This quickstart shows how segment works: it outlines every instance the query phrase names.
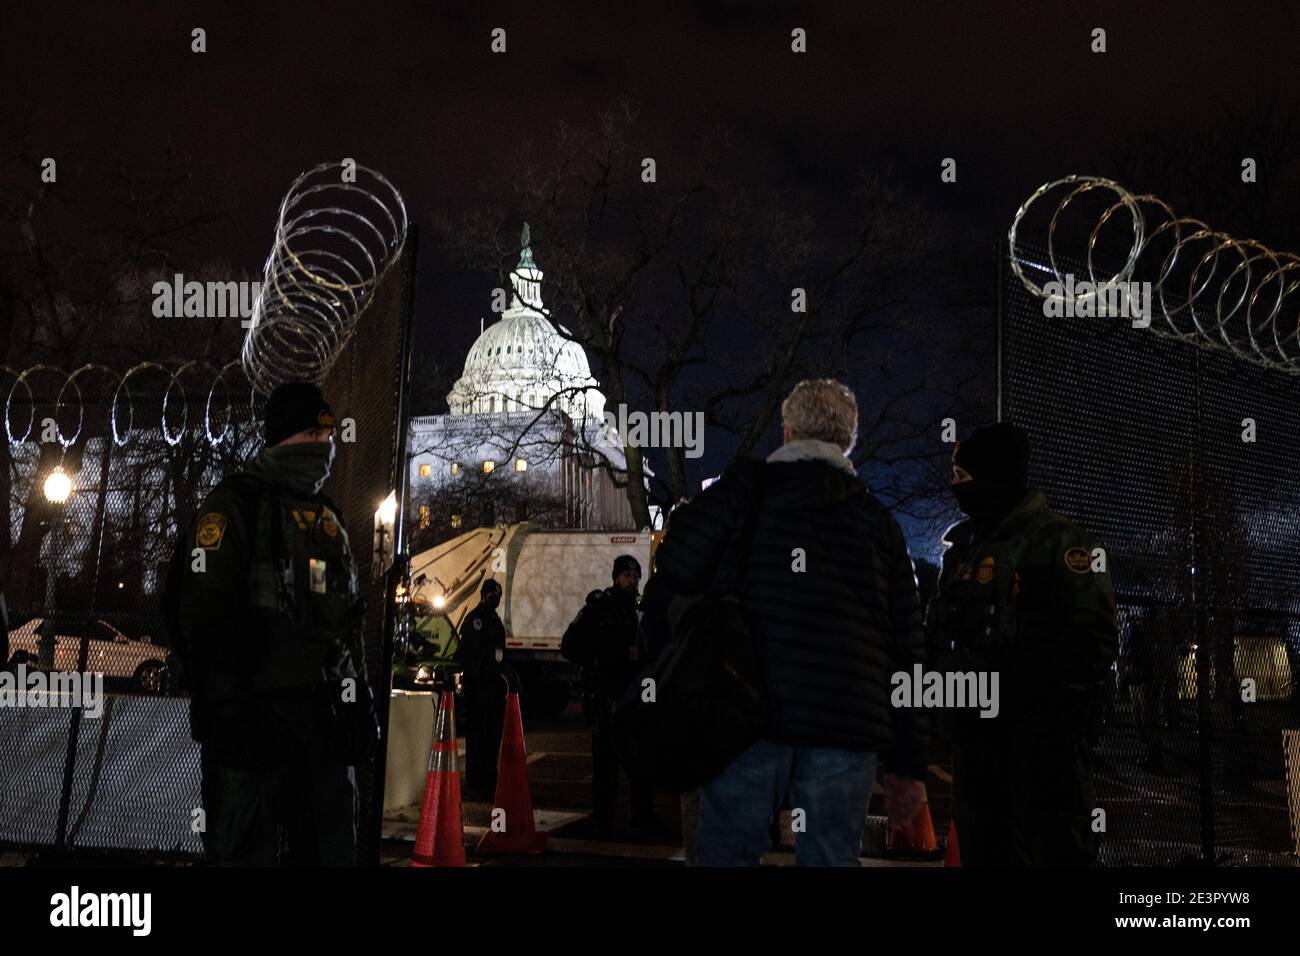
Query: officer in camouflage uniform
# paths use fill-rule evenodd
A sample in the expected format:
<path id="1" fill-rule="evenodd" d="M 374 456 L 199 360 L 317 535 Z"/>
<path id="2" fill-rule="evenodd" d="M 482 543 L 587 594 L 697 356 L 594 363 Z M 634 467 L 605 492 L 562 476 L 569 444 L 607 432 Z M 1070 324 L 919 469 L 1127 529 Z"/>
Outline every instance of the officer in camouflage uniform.
<path id="1" fill-rule="evenodd" d="M 1100 704 L 1118 647 L 1114 597 L 1103 553 L 1082 529 L 1049 509 L 1043 494 L 1028 487 L 1028 441 L 1024 431 L 1007 423 L 983 428 L 954 449 L 953 494 L 968 519 L 949 529 L 938 594 L 928 606 L 926 628 L 931 667 L 944 671 L 999 673 L 999 713 L 986 719 L 973 707 L 948 712 L 953 748 L 953 809 L 963 866 L 1088 865 L 1096 860 L 1091 752 L 1099 725 Z"/>
<path id="2" fill-rule="evenodd" d="M 353 767 L 379 738 L 373 698 L 367 683 L 359 632 L 365 603 L 358 593 L 357 570 L 341 514 L 319 493 L 332 466 L 334 416 L 317 387 L 309 383 L 290 383 L 274 389 L 266 408 L 265 448 L 238 473 L 224 480 L 206 499 L 193 526 L 193 554 L 180 583 L 179 625 L 188 647 L 192 732 L 202 749 L 205 846 L 218 863 L 240 865 L 351 865 L 355 864 L 357 797 Z"/>

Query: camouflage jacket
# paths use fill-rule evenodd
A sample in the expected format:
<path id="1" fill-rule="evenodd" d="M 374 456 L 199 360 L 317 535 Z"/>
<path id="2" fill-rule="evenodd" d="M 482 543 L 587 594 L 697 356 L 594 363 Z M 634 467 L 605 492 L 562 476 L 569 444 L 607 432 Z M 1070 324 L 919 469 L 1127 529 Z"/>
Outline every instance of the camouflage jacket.
<path id="1" fill-rule="evenodd" d="M 1105 551 L 1072 521 L 1049 510 L 1044 495 L 1032 489 L 993 533 L 979 536 L 972 521 L 961 522 L 948 531 L 938 592 L 926 610 L 926 635 L 929 666 L 943 670 L 999 672 L 1000 720 L 957 720 L 958 728 L 1037 719 L 1081 729 L 1092 719 L 1098 694 L 1110 674 L 1117 648 L 1115 605 Z"/>
<path id="2" fill-rule="evenodd" d="M 191 531 L 194 560 L 189 561 L 182 584 L 180 623 L 191 649 L 196 693 L 216 675 L 218 684 L 229 678 L 255 692 L 322 683 L 352 677 L 366 679 L 360 636 L 364 602 L 359 594 L 356 564 L 340 515 L 323 497 L 291 493 L 247 474 L 236 477 L 258 490 L 251 496 L 227 480 L 206 498 Z"/>

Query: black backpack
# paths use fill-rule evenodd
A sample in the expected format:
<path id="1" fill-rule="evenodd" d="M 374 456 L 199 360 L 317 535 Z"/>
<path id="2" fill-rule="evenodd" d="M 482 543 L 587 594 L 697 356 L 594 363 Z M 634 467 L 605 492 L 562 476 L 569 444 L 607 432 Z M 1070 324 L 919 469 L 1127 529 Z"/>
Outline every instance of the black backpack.
<path id="1" fill-rule="evenodd" d="M 673 639 L 655 659 L 637 674 L 613 709 L 612 735 L 621 759 L 630 774 L 653 780 L 656 786 L 679 793 L 697 788 L 712 779 L 761 736 L 769 717 L 758 654 L 740 600 L 764 488 L 765 474 L 761 465 L 755 469 L 756 488 L 736 542 L 737 573 L 726 589 L 711 591 L 691 601 L 673 625 Z M 653 680 L 654 702 L 642 700 L 647 680 Z"/>
<path id="2" fill-rule="evenodd" d="M 166 573 L 161 605 L 164 626 L 171 652 L 167 668 L 168 690 L 173 693 L 183 691 L 184 675 L 190 664 L 190 650 L 180 624 L 181 590 L 185 573 L 191 559 L 192 521 L 178 528 Z M 240 517 L 251 542 L 256 533 L 261 495 L 269 489 L 269 484 L 251 475 L 238 473 L 222 479 L 214 489 L 227 489 L 234 492 Z"/>

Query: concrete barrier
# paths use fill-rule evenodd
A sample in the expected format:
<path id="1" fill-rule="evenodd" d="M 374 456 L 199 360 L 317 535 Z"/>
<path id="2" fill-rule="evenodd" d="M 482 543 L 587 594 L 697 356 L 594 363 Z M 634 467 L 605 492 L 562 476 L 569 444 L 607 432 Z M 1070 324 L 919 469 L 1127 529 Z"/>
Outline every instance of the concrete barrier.
<path id="1" fill-rule="evenodd" d="M 394 691 L 390 700 L 388 741 L 384 791 L 384 812 L 399 810 L 422 802 L 428 766 L 428 758 L 433 739 L 436 699 L 434 693 L 415 691 Z"/>

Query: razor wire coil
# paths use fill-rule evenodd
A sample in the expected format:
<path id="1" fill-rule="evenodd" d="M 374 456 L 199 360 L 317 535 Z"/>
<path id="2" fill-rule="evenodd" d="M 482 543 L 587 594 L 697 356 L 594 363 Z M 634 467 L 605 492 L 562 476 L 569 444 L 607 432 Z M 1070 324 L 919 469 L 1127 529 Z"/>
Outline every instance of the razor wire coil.
<path id="1" fill-rule="evenodd" d="M 241 358 L 245 374 L 257 392 L 266 395 L 279 383 L 303 380 L 320 381 L 357 329 L 359 320 L 388 268 L 399 258 L 405 242 L 408 223 L 404 202 L 396 188 L 381 174 L 360 164 L 354 168 L 330 161 L 304 172 L 292 183 L 279 208 L 273 246 L 264 266 L 262 284 L 243 344 Z"/>
<path id="2" fill-rule="evenodd" d="M 1008 233 L 1008 260 L 1015 277 L 1036 297 L 1061 305 L 1097 307 L 1111 291 L 1135 282 L 1150 283 L 1151 331 L 1201 347 L 1227 351 L 1244 361 L 1296 375 L 1300 369 L 1300 255 L 1272 250 L 1254 239 L 1236 239 L 1194 218 L 1178 216 L 1168 204 L 1151 194 L 1135 195 L 1109 178 L 1072 175 L 1043 184 L 1018 208 Z M 1058 198 L 1039 240 L 1047 262 L 1025 249 L 1026 213 L 1051 193 Z M 1066 258 L 1086 264 L 1088 288 L 1071 295 L 1072 278 L 1062 272 L 1061 261 Z M 1092 192 L 1110 196 L 1100 214 L 1081 210 Z M 1112 236 L 1119 222 L 1128 219 L 1127 247 L 1120 256 Z M 1097 261 L 1103 252 L 1118 263 L 1111 273 Z M 1067 227 L 1074 227 L 1075 248 L 1063 251 Z M 1055 282 L 1062 291 L 1048 289 Z"/>
<path id="3" fill-rule="evenodd" d="M 106 396 L 108 435 L 116 446 L 124 446 L 149 424 L 137 421 L 133 383 L 140 394 L 145 392 L 146 377 L 152 374 L 153 384 L 147 390 L 152 402 L 159 406 L 157 428 L 165 442 L 173 447 L 181 443 L 187 431 L 201 428 L 204 439 L 215 448 L 227 439 L 234 428 L 234 409 L 242 389 L 248 388 L 246 407 L 251 411 L 257 407 L 257 395 L 250 382 L 235 382 L 231 373 L 242 366 L 238 359 L 218 368 L 196 359 L 166 363 L 146 360 L 120 373 L 100 364 L 88 363 L 69 372 L 44 362 L 19 370 L 0 365 L 0 382 L 12 379 L 4 391 L 4 433 L 10 445 L 20 445 L 32 439 L 37 431 L 36 411 L 41 404 L 49 407 L 54 439 L 65 451 L 81 438 L 86 419 L 84 390 L 77 380 L 95 373 L 100 377 L 99 393 Z M 202 421 L 191 421 L 190 395 L 202 395 L 204 382 L 208 382 L 202 406 Z M 75 408 L 75 427 L 65 433 L 65 426 L 72 417 Z M 47 381 L 43 388 L 33 384 L 38 377 Z M 21 410 L 25 405 L 27 414 L 24 425 Z M 192 380 L 189 390 L 185 378 Z"/>

